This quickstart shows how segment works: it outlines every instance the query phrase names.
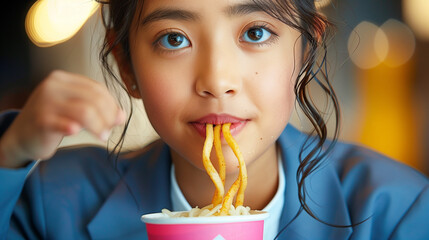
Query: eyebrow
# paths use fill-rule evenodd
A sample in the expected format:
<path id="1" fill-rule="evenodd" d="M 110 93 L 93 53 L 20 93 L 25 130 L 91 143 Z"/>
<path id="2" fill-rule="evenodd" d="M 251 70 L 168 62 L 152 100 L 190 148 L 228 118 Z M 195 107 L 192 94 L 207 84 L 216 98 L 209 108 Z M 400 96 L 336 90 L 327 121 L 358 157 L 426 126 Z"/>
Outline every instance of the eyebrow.
<path id="1" fill-rule="evenodd" d="M 227 14 L 226 15 L 231 17 L 236 16 L 241 16 L 252 13 L 257 12 L 263 12 L 263 9 L 258 5 L 252 2 L 248 2 L 250 3 L 242 3 L 234 5 L 228 7 L 223 11 Z"/>
<path id="2" fill-rule="evenodd" d="M 145 16 L 141 22 L 142 26 L 146 25 L 152 22 L 169 19 L 175 20 L 194 21 L 201 19 L 201 15 L 195 12 L 190 11 L 181 9 L 169 8 L 160 8 Z M 259 5 L 250 2 L 248 3 L 241 3 L 226 7 L 224 10 L 224 12 L 228 17 L 241 16 L 252 13 L 264 11 Z"/>
<path id="3" fill-rule="evenodd" d="M 145 25 L 151 22 L 167 19 L 180 20 L 190 21 L 192 20 L 194 21 L 199 19 L 200 15 L 197 13 L 185 10 L 180 9 L 164 8 L 160 8 L 152 12 L 142 19 L 141 24 Z"/>

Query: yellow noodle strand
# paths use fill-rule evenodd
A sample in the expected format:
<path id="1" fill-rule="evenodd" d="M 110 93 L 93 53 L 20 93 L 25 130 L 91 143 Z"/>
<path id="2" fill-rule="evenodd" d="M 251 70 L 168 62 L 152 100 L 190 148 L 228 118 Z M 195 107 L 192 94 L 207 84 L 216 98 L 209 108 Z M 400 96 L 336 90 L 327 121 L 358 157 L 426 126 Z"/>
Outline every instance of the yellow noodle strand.
<path id="1" fill-rule="evenodd" d="M 225 179 L 226 169 L 224 157 L 222 151 L 221 142 L 220 137 L 221 125 L 216 125 L 214 128 L 214 144 L 219 165 L 219 173 L 220 179 L 222 180 L 222 184 L 224 187 Z M 213 206 L 217 206 L 217 205 L 221 204 L 224 196 L 216 189 L 212 202 Z"/>
<path id="2" fill-rule="evenodd" d="M 233 199 L 238 190 L 240 186 L 240 177 L 236 179 L 236 180 L 231 187 L 225 196 L 220 211 L 219 215 L 222 216 L 228 215 L 230 207 L 231 207 Z"/>
<path id="3" fill-rule="evenodd" d="M 230 129 L 231 123 L 225 123 L 227 124 L 223 124 L 222 129 L 223 135 L 228 144 L 233 151 L 238 160 L 239 164 L 239 175 L 238 180 L 240 180 L 240 186 L 238 191 L 236 200 L 235 207 L 242 206 L 244 202 L 244 192 L 247 186 L 247 172 L 245 163 L 243 159 L 243 157 L 237 143 L 236 142 L 233 138 L 230 132 Z"/>
<path id="4" fill-rule="evenodd" d="M 206 170 L 206 171 L 210 177 L 215 186 L 218 195 L 223 197 L 224 193 L 224 186 L 222 181 L 219 175 L 211 162 L 210 157 L 211 150 L 213 146 L 213 125 L 211 124 L 206 124 L 206 138 L 204 143 L 203 152 L 203 163 Z M 214 203 L 213 206 L 217 206 Z"/>
<path id="5" fill-rule="evenodd" d="M 216 125 L 214 128 L 214 145 L 216 150 L 216 154 L 218 159 L 219 165 L 219 174 L 221 179 L 223 183 L 225 182 L 226 168 L 224 157 L 222 152 L 221 141 L 220 137 L 221 125 Z"/>

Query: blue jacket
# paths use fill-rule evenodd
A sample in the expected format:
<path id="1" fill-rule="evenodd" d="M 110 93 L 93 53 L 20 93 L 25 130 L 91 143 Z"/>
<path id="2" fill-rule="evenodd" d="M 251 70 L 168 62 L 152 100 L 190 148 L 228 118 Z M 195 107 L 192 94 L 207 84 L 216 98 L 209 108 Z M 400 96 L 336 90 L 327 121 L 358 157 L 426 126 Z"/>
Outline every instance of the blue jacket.
<path id="1" fill-rule="evenodd" d="M 108 152 L 104 149 L 97 147 L 84 147 L 61 149 L 51 160 L 42 162 L 28 175 L 34 163 L 18 170 L 0 169 L 0 239 L 146 239 L 145 225 L 140 221 L 140 216 L 145 213 L 158 212 L 163 208 L 171 209 L 170 190 L 170 154 L 169 147 L 160 142 L 151 147 L 145 153 L 133 158 L 122 158 L 116 163 L 109 159 Z M 427 178 L 413 169 L 362 147 L 343 143 L 338 143 L 326 163 L 307 179 L 307 203 L 320 219 L 330 223 L 346 225 L 368 219 L 363 223 L 352 228 L 339 228 L 331 227 L 316 220 L 303 211 L 290 225 L 279 239 L 307 240 L 328 239 L 429 239 L 429 182 Z M 299 163 L 298 158 L 300 147 L 306 136 L 291 126 L 287 126 L 277 142 L 281 148 L 286 180 L 285 201 L 280 226 L 284 226 L 292 220 L 300 206 L 297 195 L 296 171 Z M 0 134 L 8 127 L 15 114 L 2 114 L 0 118 Z"/>

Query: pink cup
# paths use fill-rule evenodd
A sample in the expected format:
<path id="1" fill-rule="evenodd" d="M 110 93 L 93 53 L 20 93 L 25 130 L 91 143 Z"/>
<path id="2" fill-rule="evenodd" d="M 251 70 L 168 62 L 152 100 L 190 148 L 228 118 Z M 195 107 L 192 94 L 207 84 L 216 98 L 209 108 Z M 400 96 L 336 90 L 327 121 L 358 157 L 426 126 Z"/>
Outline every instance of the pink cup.
<path id="1" fill-rule="evenodd" d="M 233 240 L 240 240 L 244 239 L 249 240 L 262 240 L 263 238 L 264 221 L 268 216 L 268 212 L 258 212 L 250 215 L 232 216 L 202 217 L 181 217 L 173 218 L 165 216 L 163 213 L 156 213 L 143 215 L 141 219 L 146 225 L 149 240 Z"/>

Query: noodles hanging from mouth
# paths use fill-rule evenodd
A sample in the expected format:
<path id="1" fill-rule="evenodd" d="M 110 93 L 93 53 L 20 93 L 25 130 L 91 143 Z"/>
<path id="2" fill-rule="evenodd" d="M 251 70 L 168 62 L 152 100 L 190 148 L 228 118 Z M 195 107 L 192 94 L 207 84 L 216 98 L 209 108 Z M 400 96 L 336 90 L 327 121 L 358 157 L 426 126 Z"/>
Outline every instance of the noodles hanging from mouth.
<path id="1" fill-rule="evenodd" d="M 244 207 L 244 193 L 247 186 L 247 172 L 244 160 L 238 145 L 230 133 L 230 129 L 231 123 L 225 123 L 225 124 L 213 126 L 213 124 L 206 124 L 206 137 L 203 148 L 202 159 L 204 167 L 207 173 L 215 186 L 215 190 L 211 204 L 202 208 L 197 207 L 185 212 L 172 212 L 166 209 L 161 210 L 164 214 L 170 217 L 201 217 L 216 216 L 239 215 L 249 215 L 251 211 L 249 207 Z M 239 175 L 225 195 L 225 188 L 226 166 L 224 156 L 222 151 L 221 136 L 220 131 L 221 131 L 228 145 L 233 151 L 239 163 Z M 210 156 L 213 145 L 218 159 L 219 173 L 211 162 Z M 234 206 L 232 203 L 235 196 L 236 200 Z"/>
<path id="2" fill-rule="evenodd" d="M 222 132 L 225 139 L 237 158 L 239 163 L 239 176 L 233 184 L 230 189 L 225 196 L 223 202 L 221 210 L 219 215 L 227 215 L 233 199 L 236 193 L 237 195 L 235 204 L 235 208 L 243 205 L 244 201 L 244 192 L 247 186 L 247 172 L 244 160 L 240 151 L 238 145 L 231 135 L 230 130 L 231 122 L 226 124 L 222 125 Z"/>
<path id="3" fill-rule="evenodd" d="M 224 189 L 226 171 L 226 167 L 224 157 L 222 151 L 221 142 L 220 137 L 221 125 L 216 125 L 214 128 L 214 143 L 216 155 L 218 159 L 219 171 L 219 176 L 222 182 L 223 187 Z M 220 190 L 216 188 L 216 189 L 215 193 L 213 197 L 212 204 L 214 206 L 216 206 L 222 203 L 224 192 L 224 190 Z M 206 170 L 208 173 L 207 169 L 206 167 Z M 204 160 L 204 155 L 203 158 Z"/>

